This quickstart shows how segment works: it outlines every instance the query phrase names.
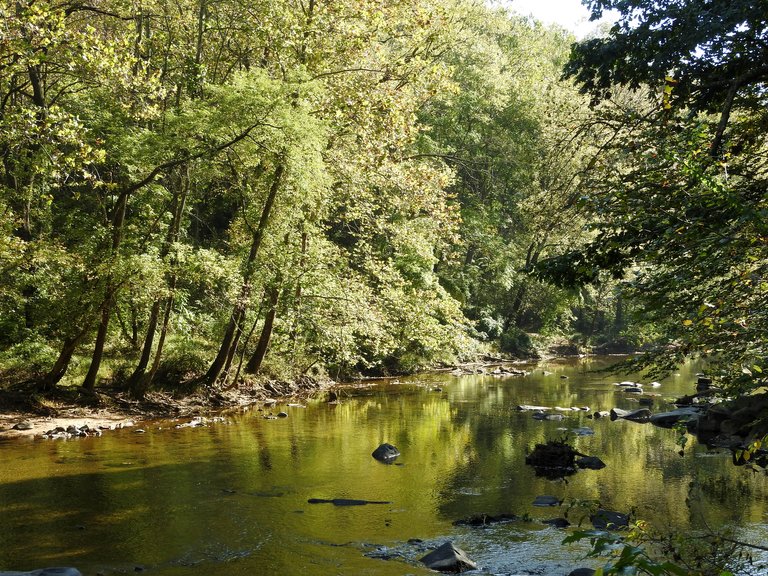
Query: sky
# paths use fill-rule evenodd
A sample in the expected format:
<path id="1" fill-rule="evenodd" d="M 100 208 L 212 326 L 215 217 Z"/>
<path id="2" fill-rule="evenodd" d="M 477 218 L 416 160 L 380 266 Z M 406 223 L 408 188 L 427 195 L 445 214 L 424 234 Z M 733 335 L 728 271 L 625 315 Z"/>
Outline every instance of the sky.
<path id="1" fill-rule="evenodd" d="M 525 16 L 531 15 L 546 24 L 557 24 L 575 33 L 577 37 L 582 38 L 597 27 L 597 22 L 589 22 L 589 10 L 578 0 L 505 0 L 502 4 Z"/>

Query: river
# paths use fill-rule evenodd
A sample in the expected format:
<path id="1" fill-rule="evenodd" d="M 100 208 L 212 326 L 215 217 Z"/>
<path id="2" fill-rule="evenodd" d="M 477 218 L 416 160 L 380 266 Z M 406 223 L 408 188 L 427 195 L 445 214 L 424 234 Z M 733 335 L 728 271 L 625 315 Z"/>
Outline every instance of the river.
<path id="1" fill-rule="evenodd" d="M 575 567 L 598 565 L 583 558 L 584 547 L 560 544 L 568 532 L 540 522 L 566 513 L 573 523 L 584 515 L 577 503 L 594 502 L 679 531 L 706 527 L 733 527 L 735 536 L 766 545 L 766 474 L 733 467 L 729 453 L 711 451 L 691 440 L 680 457 L 676 431 L 631 422 L 587 419 L 589 413 L 614 407 L 637 409 L 637 400 L 612 384 L 623 377 L 593 371 L 611 359 L 555 361 L 530 367 L 528 376 L 455 375 L 431 374 L 341 391 L 339 404 L 307 401 L 306 407 L 279 405 L 266 410 L 288 412 L 288 418 L 264 419 L 265 412 L 255 409 L 200 428 L 180 427 L 169 421 L 146 423 L 143 434 L 129 428 L 77 440 L 17 440 L 0 443 L 0 569 L 26 570 L 47 566 L 76 566 L 87 576 L 131 573 L 196 576 L 253 574 L 378 575 L 431 574 L 417 562 L 425 551 L 449 539 L 481 565 L 481 574 L 566 574 Z M 577 427 L 590 427 L 595 433 L 572 440 L 579 451 L 600 457 L 608 466 L 601 471 L 583 470 L 563 481 L 539 478 L 525 462 L 526 453 L 538 442 L 555 439 Z M 687 366 L 650 392 L 659 393 L 654 410 L 670 408 L 666 400 L 694 391 L 695 367 Z M 590 407 L 590 412 L 568 412 L 562 421 L 538 421 L 515 407 L 520 404 Z M 453 521 L 476 514 L 524 514 L 531 519 L 479 528 L 453 526 Z M 382 441 L 396 445 L 402 453 L 394 465 L 380 464 L 370 454 Z M 361 506 L 308 504 L 308 498 L 347 498 L 391 502 Z M 537 495 L 552 495 L 566 502 L 561 508 L 538 508 L 532 505 Z"/>

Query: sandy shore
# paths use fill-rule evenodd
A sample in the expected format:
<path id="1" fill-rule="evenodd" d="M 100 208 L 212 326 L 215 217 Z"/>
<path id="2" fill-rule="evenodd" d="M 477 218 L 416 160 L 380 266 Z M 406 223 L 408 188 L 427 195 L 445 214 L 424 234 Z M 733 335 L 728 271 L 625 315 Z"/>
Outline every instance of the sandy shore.
<path id="1" fill-rule="evenodd" d="M 33 416 L 17 413 L 6 413 L 0 414 L 0 441 L 7 438 L 30 438 L 39 437 L 49 431 L 58 427 L 67 428 L 73 425 L 79 429 L 86 425 L 92 429 L 111 429 L 134 425 L 138 420 L 127 415 L 103 410 L 92 412 L 82 410 L 53 417 L 39 416 Z"/>

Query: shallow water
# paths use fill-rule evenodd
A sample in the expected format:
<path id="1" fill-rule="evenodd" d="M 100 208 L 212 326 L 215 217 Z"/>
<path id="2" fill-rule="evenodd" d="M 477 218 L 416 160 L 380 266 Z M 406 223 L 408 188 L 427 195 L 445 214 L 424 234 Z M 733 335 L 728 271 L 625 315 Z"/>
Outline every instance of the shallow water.
<path id="1" fill-rule="evenodd" d="M 287 410 L 289 418 L 268 421 L 256 410 L 201 428 L 174 428 L 174 423 L 160 422 L 145 426 L 145 435 L 128 429 L 107 432 L 100 439 L 14 441 L 0 444 L 0 569 L 27 569 L 57 565 L 77 566 L 85 575 L 143 572 L 156 575 L 325 574 L 374 575 L 429 574 L 416 560 L 431 547 L 451 538 L 479 563 L 484 574 L 566 574 L 574 567 L 591 564 L 582 559 L 584 549 L 560 545 L 567 532 L 540 524 L 567 511 L 574 522 L 582 515 L 575 502 L 589 500 L 674 529 L 735 526 L 738 534 L 765 546 L 767 476 L 731 466 L 729 453 L 714 453 L 692 442 L 679 457 L 675 431 L 630 422 L 587 419 L 587 412 L 568 412 L 562 422 L 540 422 L 515 409 L 518 404 L 591 407 L 590 411 L 637 407 L 636 401 L 613 386 L 616 376 L 591 372 L 607 359 L 541 364 L 524 377 L 430 375 L 348 391 L 337 405 L 309 402 L 306 408 L 277 405 L 271 411 Z M 562 482 L 538 478 L 524 462 L 527 449 L 584 425 L 595 431 L 572 441 L 579 451 L 599 456 L 608 466 L 600 471 L 584 470 Z M 695 368 L 688 367 L 663 382 L 654 410 L 667 409 L 664 399 L 692 392 Z M 452 522 L 475 514 L 525 513 L 533 520 L 482 528 L 454 527 Z M 403 454 L 394 465 L 381 465 L 369 455 L 382 441 L 395 444 Z M 344 507 L 306 502 L 311 498 L 345 498 L 392 502 Z M 554 495 L 567 505 L 551 509 L 532 506 L 536 495 Z"/>

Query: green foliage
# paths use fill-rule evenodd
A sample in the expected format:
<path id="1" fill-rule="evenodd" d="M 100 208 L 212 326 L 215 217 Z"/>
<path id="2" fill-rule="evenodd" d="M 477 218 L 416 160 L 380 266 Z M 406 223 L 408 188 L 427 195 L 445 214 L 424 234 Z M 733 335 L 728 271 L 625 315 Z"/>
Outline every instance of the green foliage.
<path id="1" fill-rule="evenodd" d="M 96 9 L 76 3 L 24 2 L 0 7 L 5 26 L 0 31 L 0 340 L 5 367 L 22 367 L 48 390 L 62 380 L 70 364 L 90 359 L 84 386 L 97 383 L 102 360 L 136 396 L 157 380 L 186 378 L 204 371 L 211 385 L 231 378 L 260 354 L 266 370 L 288 378 L 314 370 L 335 375 L 410 371 L 467 358 L 481 347 L 476 337 L 501 341 L 503 348 L 525 354 L 531 348 L 523 330 L 549 329 L 573 301 L 573 294 L 528 276 L 527 271 L 557 245 L 578 243 L 584 235 L 574 200 L 592 146 L 581 124 L 586 109 L 572 85 L 557 81 L 571 38 L 470 0 L 351 0 L 303 5 L 257 0 L 245 6 L 227 0 L 213 4 L 184 0 L 172 6 L 158 0 L 135 4 L 105 0 Z"/>
<path id="2" fill-rule="evenodd" d="M 754 137 L 765 127 L 765 92 L 758 88 L 766 78 L 764 68 L 752 57 L 765 51 L 765 13 L 748 3 L 718 3 L 705 7 L 691 2 L 591 2 L 595 11 L 616 6 L 622 17 L 607 38 L 589 41 L 575 47 L 567 70 L 596 101 L 595 120 L 608 127 L 600 157 L 590 166 L 589 193 L 582 196 L 581 205 L 592 218 L 592 240 L 586 246 L 565 250 L 540 264 L 540 274 L 568 286 L 599 281 L 601 270 L 622 281 L 622 292 L 636 303 L 644 322 L 654 325 L 669 345 L 641 360 L 640 366 L 653 366 L 659 371 L 669 370 L 688 355 L 702 355 L 712 362 L 716 378 L 733 393 L 746 393 L 767 383 L 761 370 L 767 356 L 765 301 L 766 231 L 766 149 L 764 139 Z"/>
<path id="3" fill-rule="evenodd" d="M 699 538 L 691 538 L 687 535 L 679 535 L 663 538 L 652 536 L 644 522 L 636 522 L 627 533 L 623 533 L 595 530 L 578 530 L 570 534 L 563 540 L 563 545 L 588 540 L 592 548 L 586 557 L 606 559 L 606 563 L 596 570 L 596 575 L 607 575 L 646 574 L 652 576 L 689 576 L 693 574 L 719 576 L 734 576 L 726 565 L 734 563 L 743 564 L 739 547 L 724 541 L 720 536 L 710 535 Z M 661 549 L 662 553 L 679 559 L 675 562 L 657 559 L 649 550 L 655 547 Z"/>
<path id="4" fill-rule="evenodd" d="M 511 326 L 501 335 L 500 342 L 500 349 L 504 352 L 525 357 L 534 353 L 535 351 L 531 340 L 527 333 L 515 326 Z"/>

